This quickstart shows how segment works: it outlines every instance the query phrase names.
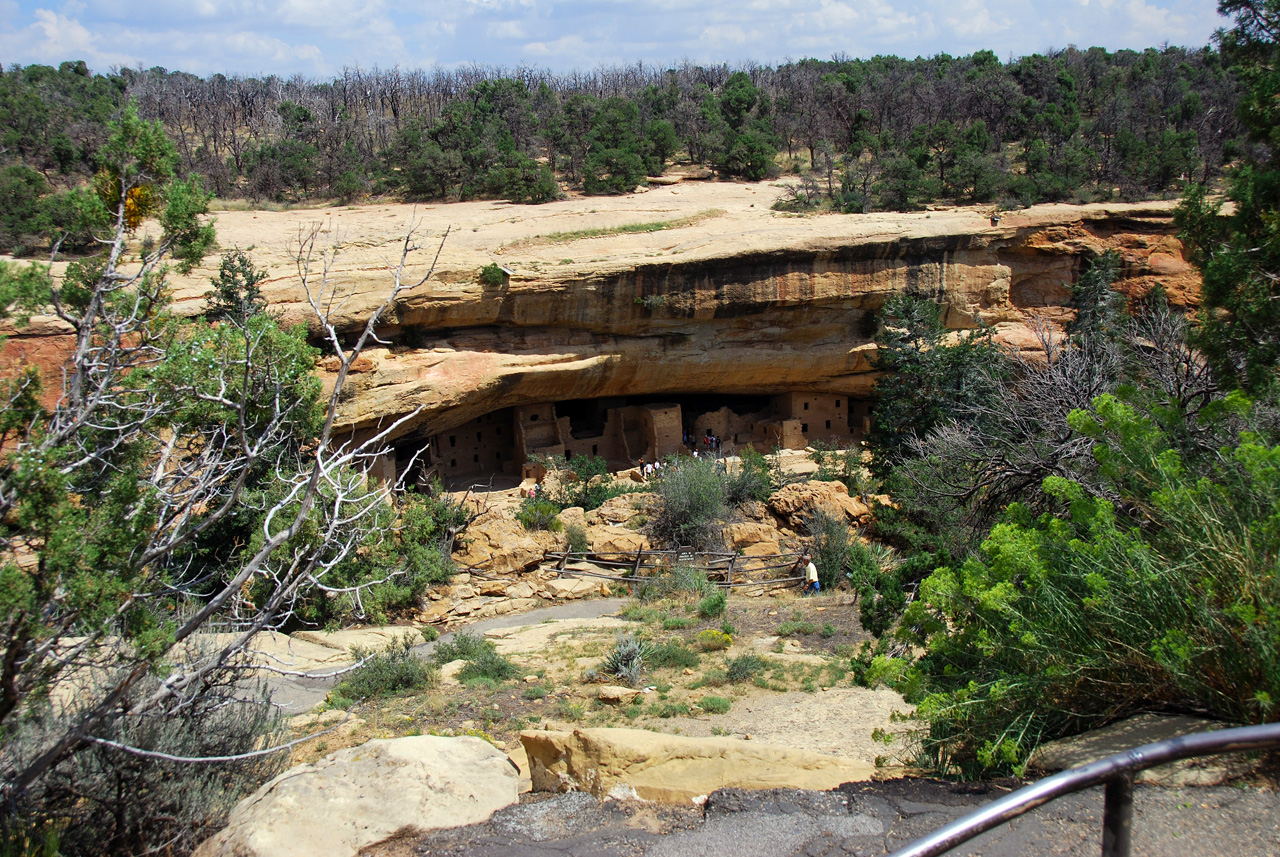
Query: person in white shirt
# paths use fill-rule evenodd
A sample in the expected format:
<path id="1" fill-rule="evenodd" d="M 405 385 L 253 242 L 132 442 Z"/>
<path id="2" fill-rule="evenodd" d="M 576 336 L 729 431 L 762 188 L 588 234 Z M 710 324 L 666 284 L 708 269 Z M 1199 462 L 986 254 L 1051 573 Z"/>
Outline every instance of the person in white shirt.
<path id="1" fill-rule="evenodd" d="M 806 563 L 805 570 L 805 584 L 804 593 L 807 594 L 811 593 L 816 594 L 820 591 L 820 585 L 816 566 L 813 562 L 810 554 L 807 552 L 802 556 L 801 560 Z"/>

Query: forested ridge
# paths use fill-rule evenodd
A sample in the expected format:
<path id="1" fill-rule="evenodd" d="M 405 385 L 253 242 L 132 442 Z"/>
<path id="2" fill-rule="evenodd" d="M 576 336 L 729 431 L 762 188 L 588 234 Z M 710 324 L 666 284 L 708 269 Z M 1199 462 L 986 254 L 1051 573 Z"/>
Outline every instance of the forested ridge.
<path id="1" fill-rule="evenodd" d="M 274 202 L 393 195 L 415 200 L 498 198 L 533 204 L 555 198 L 566 189 L 593 194 L 626 193 L 673 162 L 711 167 L 719 176 L 758 180 L 788 172 L 803 176 L 781 204 L 792 209 L 827 207 L 848 212 L 913 209 L 936 201 L 1014 206 L 1044 202 L 1147 198 L 1180 193 L 1189 182 L 1208 183 L 1250 146 L 1236 117 L 1240 85 L 1218 50 L 1169 47 L 1140 51 L 1074 48 L 1002 62 L 990 50 L 959 57 L 802 60 L 781 65 L 628 66 L 559 74 L 527 67 L 508 69 L 478 65 L 451 70 L 347 69 L 331 80 L 215 75 L 204 78 L 179 71 L 124 69 L 94 75 L 82 61 L 0 71 L 1 248 L 32 248 L 74 218 L 52 195 L 94 176 L 107 120 L 132 99 L 145 119 L 160 119 L 178 154 L 180 174 L 197 174 L 216 196 Z"/>

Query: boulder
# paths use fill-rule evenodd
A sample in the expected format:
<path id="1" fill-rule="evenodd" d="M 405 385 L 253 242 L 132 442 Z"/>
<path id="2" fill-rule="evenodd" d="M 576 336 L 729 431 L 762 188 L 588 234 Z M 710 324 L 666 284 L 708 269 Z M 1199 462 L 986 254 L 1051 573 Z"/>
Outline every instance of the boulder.
<path id="1" fill-rule="evenodd" d="M 689 737 L 660 734 L 641 730 L 600 728 L 560 732 L 528 730 L 521 733 L 521 741 L 528 755 L 534 791 L 586 791 L 601 799 L 610 796 L 632 796 L 665 803 L 688 803 L 719 788 L 731 787 L 751 789 L 791 788 L 827 790 L 846 782 L 870 779 L 874 769 L 869 763 L 794 749 L 721 737 Z"/>
<path id="2" fill-rule="evenodd" d="M 777 541 L 761 541 L 743 548 L 741 552 L 743 557 L 762 557 L 775 556 L 783 552 L 781 546 Z"/>
<path id="3" fill-rule="evenodd" d="M 1044 743 L 1034 750 L 1028 762 L 1028 769 L 1044 773 L 1057 771 L 1092 763 L 1113 754 L 1123 752 L 1145 744 L 1221 728 L 1229 724 L 1197 718 L 1146 713 L 1089 732 Z M 1134 776 L 1137 782 L 1169 787 L 1212 786 L 1255 772 L 1263 760 L 1237 753 L 1181 760 L 1145 770 Z"/>
<path id="4" fill-rule="evenodd" d="M 518 573 L 536 565 L 543 560 L 545 548 L 515 520 L 497 511 L 490 511 L 481 515 L 467 528 L 464 547 L 453 553 L 453 558 L 460 566 L 477 568 L 490 575 L 501 575 Z"/>
<path id="5" fill-rule="evenodd" d="M 588 578 L 562 578 L 545 581 L 544 588 L 552 598 L 561 599 L 573 599 L 585 597 L 595 593 L 599 588 L 598 581 Z"/>
<path id="6" fill-rule="evenodd" d="M 870 521 L 870 509 L 860 500 L 849 496 L 848 489 L 843 483 L 810 481 L 786 486 L 773 494 L 768 501 L 768 507 L 785 525 L 793 529 L 804 527 L 805 518 L 818 509 L 823 509 L 833 516 L 842 516 L 851 523 L 864 524 Z"/>
<path id="7" fill-rule="evenodd" d="M 723 531 L 726 548 L 731 551 L 747 548 L 760 543 L 772 543 L 776 546 L 779 536 L 776 526 L 758 522 L 742 522 L 725 525 Z"/>
<path id="8" fill-rule="evenodd" d="M 507 595 L 507 585 L 506 581 L 498 580 L 486 580 L 480 582 L 478 587 L 480 595 L 487 596 L 497 596 L 499 597 Z"/>
<path id="9" fill-rule="evenodd" d="M 633 493 L 622 495 L 609 499 L 598 508 L 585 516 L 588 523 L 593 525 L 608 524 L 618 525 L 626 523 L 640 514 L 657 497 L 653 493 Z"/>
<path id="10" fill-rule="evenodd" d="M 586 515 L 582 507 L 573 506 L 562 510 L 557 516 L 566 529 L 574 525 L 585 528 L 587 525 Z"/>
<path id="11" fill-rule="evenodd" d="M 447 620 L 450 613 L 451 603 L 447 601 L 434 601 L 431 605 L 420 611 L 416 614 L 416 618 L 419 622 L 427 624 L 436 624 Z"/>
<path id="12" fill-rule="evenodd" d="M 598 688 L 597 698 L 601 703 L 615 705 L 631 703 L 642 692 L 637 689 L 619 686 L 606 685 Z"/>
<path id="13" fill-rule="evenodd" d="M 593 528 L 589 532 L 589 536 L 593 553 L 633 553 L 651 548 L 648 537 L 642 533 L 618 526 L 602 526 Z"/>
<path id="14" fill-rule="evenodd" d="M 518 801 L 519 774 L 504 753 L 480 738 L 419 736 L 376 741 L 337 751 L 315 763 L 296 767 L 273 779 L 233 809 L 226 828 L 202 844 L 195 852 L 198 857 L 353 857 L 361 850 L 397 834 L 413 834 L 486 821 L 495 811 Z"/>
<path id="15" fill-rule="evenodd" d="M 506 587 L 506 594 L 509 598 L 518 599 L 526 599 L 532 597 L 536 591 L 534 586 L 524 581 L 513 583 L 509 583 Z"/>

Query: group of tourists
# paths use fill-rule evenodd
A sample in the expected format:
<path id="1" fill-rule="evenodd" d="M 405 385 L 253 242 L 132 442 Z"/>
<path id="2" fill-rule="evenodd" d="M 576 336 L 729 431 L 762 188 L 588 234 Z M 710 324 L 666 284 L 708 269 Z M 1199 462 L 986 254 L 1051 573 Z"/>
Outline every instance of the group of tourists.
<path id="1" fill-rule="evenodd" d="M 691 450 L 693 457 L 699 457 L 700 451 L 710 454 L 719 455 L 722 449 L 722 439 L 709 431 L 705 432 L 700 442 L 695 439 L 689 430 L 685 429 L 683 433 L 683 441 L 685 446 Z"/>
<path id="2" fill-rule="evenodd" d="M 647 479 L 659 474 L 663 466 L 661 460 L 649 461 L 642 457 L 638 461 L 638 466 L 641 470 L 644 477 Z"/>

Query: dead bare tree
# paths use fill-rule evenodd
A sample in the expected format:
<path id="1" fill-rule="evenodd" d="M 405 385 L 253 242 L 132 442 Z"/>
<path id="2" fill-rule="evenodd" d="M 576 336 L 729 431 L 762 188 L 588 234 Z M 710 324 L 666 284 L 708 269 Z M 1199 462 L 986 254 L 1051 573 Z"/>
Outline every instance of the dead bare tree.
<path id="1" fill-rule="evenodd" d="M 310 348 L 279 330 L 269 315 L 214 326 L 175 319 L 165 310 L 163 262 L 172 247 L 167 240 L 139 259 L 129 256 L 124 185 L 116 223 L 102 263 L 51 289 L 55 312 L 76 331 L 76 346 L 66 365 L 63 397 L 49 414 L 27 406 L 28 422 L 11 433 L 0 470 L 0 572 L 9 591 L 0 601 L 0 823 L 55 768 L 91 746 L 116 746 L 112 725 L 126 720 L 229 705 L 241 698 L 254 635 L 287 622 L 300 598 L 315 591 L 352 592 L 377 582 L 337 582 L 335 571 L 364 539 L 395 486 L 369 484 L 364 472 L 387 438 L 414 413 L 403 415 L 356 444 L 335 442 L 335 419 L 351 364 L 376 337 L 379 321 L 404 293 L 422 285 L 433 273 L 444 239 L 425 273 L 410 274 L 412 258 L 422 249 L 411 223 L 392 271 L 386 300 L 371 311 L 355 338 L 338 328 L 338 315 L 349 295 L 333 264 L 341 248 L 321 246 L 318 228 L 302 235 L 297 262 L 319 333 L 339 359 L 334 387 L 317 406 Z M 269 484 L 256 538 L 237 567 L 218 575 L 192 562 L 191 549 L 242 506 L 255 479 Z M 38 720 L 38 746 L 11 753 L 10 743 Z M 27 402 L 25 385 L 10 385 L 9 404 Z"/>

